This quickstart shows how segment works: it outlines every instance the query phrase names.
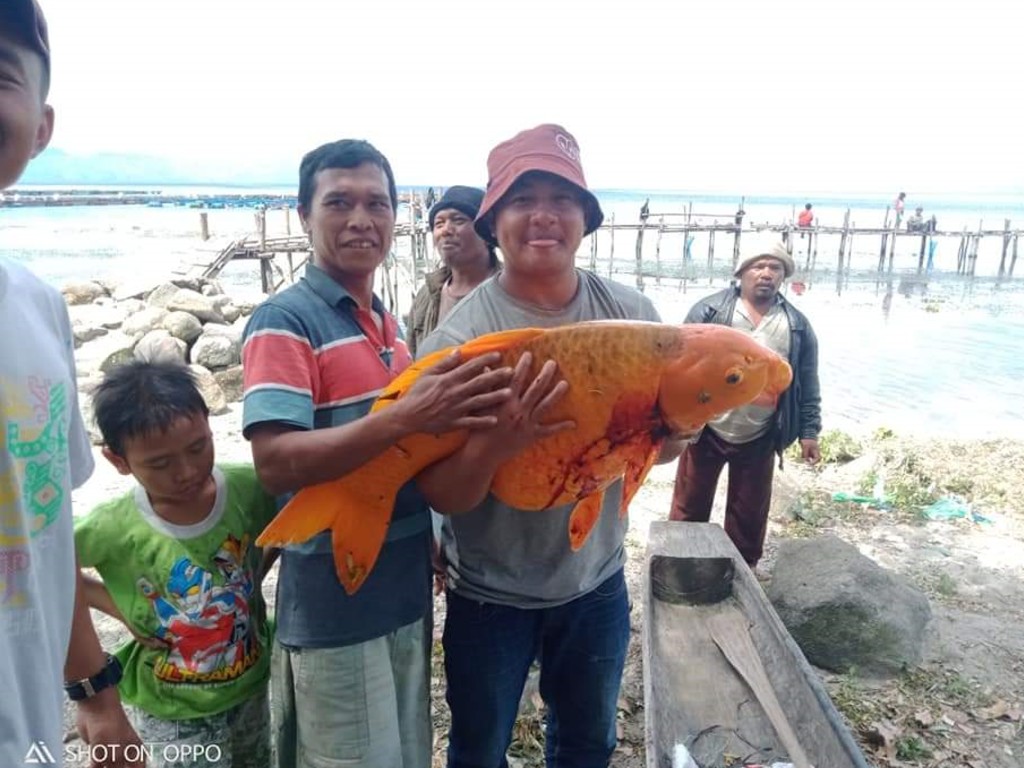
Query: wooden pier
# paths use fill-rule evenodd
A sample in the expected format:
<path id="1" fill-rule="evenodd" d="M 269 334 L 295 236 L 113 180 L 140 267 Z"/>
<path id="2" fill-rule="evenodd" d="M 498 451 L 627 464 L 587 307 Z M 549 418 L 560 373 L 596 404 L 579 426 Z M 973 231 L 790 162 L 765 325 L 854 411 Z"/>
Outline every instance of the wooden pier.
<path id="1" fill-rule="evenodd" d="M 857 227 L 851 220 L 851 211 L 847 208 L 841 225 L 797 226 L 792 222 L 754 224 L 748 220 L 741 201 L 736 213 L 696 213 L 690 203 L 683 211 L 645 212 L 633 222 L 616 221 L 615 213 L 580 247 L 579 264 L 605 276 L 633 274 L 637 288 L 643 291 L 649 283 L 675 285 L 681 290 L 699 281 L 730 277 L 744 252 L 744 238 L 772 233 L 787 244 L 797 266 L 793 281 L 810 284 L 824 276 L 834 280 L 837 294 L 854 278 L 891 282 L 895 274 L 930 275 L 933 255 L 939 242 L 956 245 L 955 271 L 945 251 L 947 268 L 935 271 L 971 279 L 976 276 L 983 241 L 990 248 L 986 258 L 999 259 L 993 275 L 997 280 L 1013 280 L 1022 232 L 1005 219 L 1001 228 L 986 227 L 981 221 L 976 228 L 957 230 L 913 231 L 898 227 L 887 209 L 882 226 Z M 262 292 L 272 294 L 295 280 L 310 256 L 310 242 L 305 234 L 293 234 L 291 208 L 285 206 L 274 209 L 260 208 L 255 213 L 255 232 L 231 239 L 210 241 L 207 211 L 200 212 L 202 237 L 209 244 L 200 248 L 196 260 L 178 269 L 177 274 L 212 279 L 234 260 L 258 261 Z M 394 248 L 382 268 L 381 290 L 391 311 L 407 310 L 424 274 L 435 266 L 432 237 L 427 225 L 425 203 L 414 194 L 405 193 L 402 200 L 409 203 L 407 220 L 396 223 Z M 282 210 L 285 217 L 285 234 L 267 235 L 267 214 Z M 631 257 L 616 256 L 616 244 L 624 241 L 633 245 Z"/>

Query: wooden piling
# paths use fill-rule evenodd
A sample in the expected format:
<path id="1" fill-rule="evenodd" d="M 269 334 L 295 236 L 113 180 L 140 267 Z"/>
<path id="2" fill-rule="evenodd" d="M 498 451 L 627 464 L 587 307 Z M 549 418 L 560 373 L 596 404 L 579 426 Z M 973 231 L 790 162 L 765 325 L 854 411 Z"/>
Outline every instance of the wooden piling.
<path id="1" fill-rule="evenodd" d="M 642 253 L 643 239 L 645 227 L 642 219 L 640 225 L 637 230 L 635 253 L 636 273 L 635 277 L 636 281 L 636 286 L 639 291 L 643 292 L 644 288 L 643 271 L 643 262 Z"/>
<path id="2" fill-rule="evenodd" d="M 660 216 L 659 221 L 658 232 L 656 241 L 655 256 L 655 262 L 656 266 L 655 279 L 656 285 L 660 286 L 661 266 L 660 252 L 662 239 L 664 231 L 664 216 Z"/>
<path id="3" fill-rule="evenodd" d="M 969 263 L 969 276 L 973 278 L 976 273 L 976 266 L 978 250 L 980 245 L 980 241 L 983 235 L 983 220 L 979 220 L 978 231 L 974 237 L 974 242 Z"/>
<path id="4" fill-rule="evenodd" d="M 745 213 L 744 206 L 745 198 L 741 198 L 740 207 L 735 217 L 735 223 L 733 249 L 732 266 L 734 272 L 739 263 L 741 250 L 740 243 L 742 228 L 742 224 Z"/>
<path id="5" fill-rule="evenodd" d="M 1008 275 L 1009 279 L 1013 277 L 1014 270 L 1018 254 L 1018 247 L 1019 233 L 1014 233 L 1012 255 Z"/>
<path id="6" fill-rule="evenodd" d="M 614 269 L 614 246 L 615 234 L 614 223 L 615 217 L 614 212 L 610 215 L 610 227 L 609 232 L 610 236 L 609 259 L 608 275 L 611 279 Z"/>
<path id="7" fill-rule="evenodd" d="M 590 236 L 590 243 L 591 247 L 590 256 L 590 271 L 596 273 L 597 269 L 598 239 L 598 232 L 595 230 Z"/>
<path id="8" fill-rule="evenodd" d="M 208 213 L 209 212 L 203 211 L 200 214 L 200 227 L 201 237 L 203 241 L 208 241 L 210 236 L 209 232 Z"/>
<path id="9" fill-rule="evenodd" d="M 928 237 L 927 233 L 921 235 L 921 239 L 919 253 L 919 258 L 917 268 L 917 274 L 922 274 L 924 267 L 925 254 L 927 246 Z"/>
<path id="10" fill-rule="evenodd" d="M 1004 219 L 1004 227 L 1003 240 L 1000 264 L 998 271 L 998 276 L 1001 280 L 1005 275 L 1005 267 L 1011 239 L 1010 232 L 1010 219 Z"/>
<path id="11" fill-rule="evenodd" d="M 965 226 L 962 235 L 961 235 L 957 258 L 957 266 L 956 270 L 958 275 L 964 274 L 966 267 L 966 261 L 968 242 L 968 236 L 967 229 Z"/>
<path id="12" fill-rule="evenodd" d="M 844 215 L 843 230 L 840 239 L 838 253 L 836 285 L 837 290 L 837 294 L 841 294 L 842 289 L 845 254 L 849 236 L 850 209 L 847 208 Z"/>
<path id="13" fill-rule="evenodd" d="M 888 250 L 888 232 L 886 231 L 881 234 L 881 245 L 879 255 L 878 272 L 881 273 L 884 271 L 885 258 Z M 889 230 L 889 221 L 890 209 L 887 205 L 883 226 L 883 230 Z"/>
<path id="14" fill-rule="evenodd" d="M 891 240 L 889 245 L 888 266 L 888 273 L 890 276 L 893 272 L 894 264 L 894 259 L 897 236 L 898 228 L 898 216 L 891 231 Z"/>
<path id="15" fill-rule="evenodd" d="M 711 229 L 709 232 L 709 239 L 707 263 L 709 284 L 713 283 L 714 259 L 714 250 L 715 230 Z"/>

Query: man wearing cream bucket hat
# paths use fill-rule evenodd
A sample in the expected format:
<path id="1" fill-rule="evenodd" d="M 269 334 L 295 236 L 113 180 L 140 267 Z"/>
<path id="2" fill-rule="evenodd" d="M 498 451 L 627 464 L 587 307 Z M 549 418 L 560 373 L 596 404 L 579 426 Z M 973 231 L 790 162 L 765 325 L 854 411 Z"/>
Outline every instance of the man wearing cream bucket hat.
<path id="1" fill-rule="evenodd" d="M 725 324 L 751 334 L 755 339 L 787 358 L 794 371 L 794 382 L 775 404 L 754 403 L 732 411 L 709 423 L 697 441 L 686 448 L 680 459 L 670 516 L 672 520 L 706 522 L 709 518 L 722 466 L 729 465 L 725 529 L 747 563 L 754 569 L 762 554 L 771 499 L 774 456 L 781 453 L 799 438 L 803 460 L 813 464 L 821 458 L 817 440 L 821 427 L 817 340 L 808 319 L 779 293 L 782 285 L 795 271 L 795 263 L 785 243 L 775 238 L 757 243 L 737 265 L 734 284 L 698 302 L 687 315 L 686 322 Z"/>

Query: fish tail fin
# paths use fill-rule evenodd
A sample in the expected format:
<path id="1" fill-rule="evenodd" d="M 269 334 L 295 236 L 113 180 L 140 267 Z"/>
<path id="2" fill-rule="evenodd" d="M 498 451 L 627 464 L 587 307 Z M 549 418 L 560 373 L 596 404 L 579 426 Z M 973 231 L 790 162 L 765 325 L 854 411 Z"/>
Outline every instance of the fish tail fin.
<path id="1" fill-rule="evenodd" d="M 318 533 L 330 528 L 336 514 L 333 502 L 339 495 L 338 487 L 343 485 L 344 478 L 304 489 L 293 497 L 262 531 L 255 541 L 258 546 L 263 547 L 302 543 Z"/>
<path id="2" fill-rule="evenodd" d="M 348 594 L 354 594 L 369 575 L 383 546 L 399 490 L 411 477 L 410 467 L 394 461 L 386 452 L 341 478 L 302 489 L 296 494 L 258 537 L 257 542 L 260 546 L 279 546 L 304 542 L 321 531 L 331 529 L 336 569 L 339 579 Z"/>
<path id="3" fill-rule="evenodd" d="M 582 498 L 573 508 L 569 522 L 569 537 L 571 549 L 576 552 L 584 545 L 599 518 L 603 505 L 605 493 L 603 489 Z"/>

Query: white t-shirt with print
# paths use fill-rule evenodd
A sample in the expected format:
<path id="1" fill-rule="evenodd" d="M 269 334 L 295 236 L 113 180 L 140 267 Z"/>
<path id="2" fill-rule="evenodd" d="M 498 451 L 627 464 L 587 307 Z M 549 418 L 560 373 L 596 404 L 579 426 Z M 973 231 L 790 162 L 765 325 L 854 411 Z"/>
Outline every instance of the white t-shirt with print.
<path id="1" fill-rule="evenodd" d="M 74 601 L 75 571 L 71 491 L 86 481 L 94 468 L 91 449 L 78 406 L 73 341 L 67 310 L 60 294 L 16 262 L 0 257 L 0 679 L 5 703 L 0 708 L 0 766 L 19 766 L 32 756 L 37 763 L 62 762 L 63 671 L 69 640 Z"/>

